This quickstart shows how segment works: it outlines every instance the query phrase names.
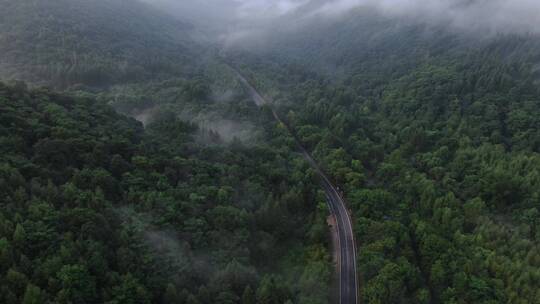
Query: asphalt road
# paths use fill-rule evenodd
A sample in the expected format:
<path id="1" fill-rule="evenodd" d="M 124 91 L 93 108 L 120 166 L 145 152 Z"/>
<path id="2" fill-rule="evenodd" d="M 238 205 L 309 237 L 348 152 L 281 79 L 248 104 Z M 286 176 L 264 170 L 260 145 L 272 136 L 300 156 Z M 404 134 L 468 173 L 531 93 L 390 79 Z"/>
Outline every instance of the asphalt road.
<path id="1" fill-rule="evenodd" d="M 339 292 L 339 301 L 335 302 L 342 304 L 356 304 L 358 301 L 357 297 L 358 293 L 358 283 L 356 269 L 356 246 L 352 226 L 352 222 L 344 200 L 335 187 L 324 173 L 308 151 L 304 148 L 300 141 L 292 130 L 279 116 L 273 109 L 272 111 L 275 119 L 287 127 L 289 131 L 294 138 L 304 157 L 316 171 L 320 177 L 322 186 L 326 194 L 329 209 L 336 219 L 338 244 L 338 258 Z M 240 80 L 250 92 L 255 103 L 260 106 L 268 103 L 265 100 L 245 78 L 237 71 L 231 67 L 235 72 Z"/>

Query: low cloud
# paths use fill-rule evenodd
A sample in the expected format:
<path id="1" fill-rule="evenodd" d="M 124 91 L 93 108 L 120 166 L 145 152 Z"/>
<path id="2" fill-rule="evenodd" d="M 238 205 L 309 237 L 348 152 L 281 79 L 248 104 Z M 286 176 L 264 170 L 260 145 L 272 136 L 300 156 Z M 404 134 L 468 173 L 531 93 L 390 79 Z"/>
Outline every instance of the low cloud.
<path id="1" fill-rule="evenodd" d="M 411 17 L 423 21 L 443 23 L 462 30 L 468 29 L 501 33 L 540 33 L 540 1 L 536 0 L 434 0 L 430 1 L 420 0 L 337 0 L 323 4 L 316 12 L 320 14 L 331 14 L 338 15 L 356 8 L 367 7 L 374 8 L 383 14 L 388 16 Z"/>
<path id="2" fill-rule="evenodd" d="M 374 9 L 384 15 L 392 17 L 411 17 L 415 20 L 441 23 L 462 30 L 471 30 L 486 31 L 490 33 L 540 33 L 540 0 L 534 0 L 361 0 L 142 0 L 168 8 L 168 12 L 187 16 L 202 23 L 221 23 L 221 31 L 233 31 L 245 35 L 246 31 L 255 29 L 263 24 L 268 27 L 285 24 L 289 21 L 313 17 L 339 17 L 355 9 Z"/>
<path id="3" fill-rule="evenodd" d="M 245 19 L 263 19 L 282 16 L 287 14 L 294 10 L 298 9 L 309 2 L 311 0 L 277 0 L 273 1 L 267 0 L 234 0 L 238 5 L 236 11 L 238 18 Z"/>
<path id="4" fill-rule="evenodd" d="M 236 141 L 240 142 L 244 145 L 249 146 L 257 143 L 259 134 L 259 130 L 253 122 L 242 120 L 239 121 L 225 118 L 217 112 L 197 112 L 187 109 L 185 109 L 178 115 L 181 120 L 195 124 L 198 126 L 198 131 L 195 135 L 196 142 L 203 145 L 213 145 L 230 144 Z"/>
<path id="5" fill-rule="evenodd" d="M 199 128 L 199 132 L 197 138 L 196 136 L 197 141 L 203 144 L 217 143 L 221 142 L 229 144 L 237 140 L 247 145 L 252 144 L 256 139 L 256 128 L 251 122 L 241 122 L 224 119 L 202 119 L 197 122 Z M 215 135 L 219 136 L 216 138 L 211 138 Z"/>

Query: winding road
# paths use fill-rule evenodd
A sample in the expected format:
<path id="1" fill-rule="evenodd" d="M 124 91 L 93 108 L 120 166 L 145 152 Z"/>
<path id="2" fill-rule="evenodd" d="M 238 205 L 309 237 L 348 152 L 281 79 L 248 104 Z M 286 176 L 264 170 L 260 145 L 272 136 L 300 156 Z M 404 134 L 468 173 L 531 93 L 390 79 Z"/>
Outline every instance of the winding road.
<path id="1" fill-rule="evenodd" d="M 358 282 L 356 268 L 356 246 L 352 226 L 352 221 L 344 200 L 335 187 L 308 151 L 304 148 L 299 139 L 287 123 L 282 120 L 276 112 L 272 108 L 272 113 L 277 121 L 283 124 L 294 138 L 304 157 L 317 172 L 321 180 L 321 184 L 326 194 L 328 206 L 331 214 L 335 217 L 337 234 L 337 254 L 339 282 L 339 304 L 357 304 L 358 300 Z M 230 66 L 236 74 L 238 78 L 249 91 L 255 103 L 259 106 L 268 105 L 266 101 L 245 78 L 237 70 Z"/>

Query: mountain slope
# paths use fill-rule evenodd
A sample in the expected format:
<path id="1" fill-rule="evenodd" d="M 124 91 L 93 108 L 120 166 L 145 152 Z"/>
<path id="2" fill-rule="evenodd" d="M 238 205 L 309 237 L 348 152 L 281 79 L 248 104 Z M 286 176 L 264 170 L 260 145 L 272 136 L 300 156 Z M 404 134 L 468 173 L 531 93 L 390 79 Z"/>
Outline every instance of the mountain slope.
<path id="1" fill-rule="evenodd" d="M 338 20 L 331 26 L 320 23 L 272 44 L 278 47 L 230 54 L 247 75 L 271 96 L 305 145 L 343 191 L 352 211 L 359 255 L 358 259 L 361 303 L 537 303 L 540 267 L 539 237 L 540 183 L 540 90 L 537 70 L 539 37 L 534 35 L 509 35 L 478 37 L 411 22 L 405 27 L 372 16 L 373 20 Z M 349 26 L 366 22 L 366 27 Z M 281 43 L 290 49 L 280 48 Z"/>
<path id="2" fill-rule="evenodd" d="M 330 277 L 330 258 L 325 248 L 326 234 L 324 209 L 317 206 L 317 200 L 323 206 L 324 198 L 317 195 L 313 174 L 307 165 L 284 145 L 290 139 L 269 126 L 277 148 L 267 146 L 245 147 L 238 143 L 228 146 L 201 147 L 194 139 L 196 127 L 181 121 L 169 113 L 160 115 L 145 130 L 139 122 L 115 113 L 111 108 L 91 98 L 76 98 L 42 89 L 29 91 L 21 83 L 11 87 L 0 83 L 0 274 L 0 302 L 5 303 L 143 303 L 237 303 L 243 298 L 280 303 L 310 296 L 315 289 L 322 302 L 327 296 Z"/>
<path id="3" fill-rule="evenodd" d="M 16 1 L 2 0 L 0 14 L 0 51 L 3 55 L 0 61 L 0 76 L 9 79 L 15 78 L 43 84 L 65 87 L 76 84 L 83 84 L 91 86 L 107 86 L 115 83 L 139 81 L 150 78 L 157 79 L 166 75 L 185 74 L 194 68 L 194 60 L 193 43 L 189 37 L 190 26 L 179 21 L 135 0 L 108 0 L 104 1 L 60 0 L 49 1 L 29 0 Z"/>

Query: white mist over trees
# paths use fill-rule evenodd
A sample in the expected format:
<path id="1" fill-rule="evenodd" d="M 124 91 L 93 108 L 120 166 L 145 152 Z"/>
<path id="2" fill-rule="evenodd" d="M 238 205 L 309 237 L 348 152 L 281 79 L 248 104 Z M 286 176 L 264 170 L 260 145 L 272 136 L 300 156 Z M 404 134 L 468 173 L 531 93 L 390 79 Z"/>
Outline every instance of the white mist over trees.
<path id="1" fill-rule="evenodd" d="M 329 210 L 316 173 L 298 152 L 295 136 L 340 189 L 351 212 L 358 252 L 359 303 L 444 304 L 538 303 L 540 292 L 540 41 L 537 1 L 354 0 L 0 0 L 0 81 L 21 80 L 0 87 L 0 303 L 324 304 L 337 302 L 331 287 L 336 274 L 327 222 Z M 239 73 L 269 102 L 258 108 Z M 137 117 L 143 124 L 116 112 Z M 283 124 L 275 122 L 274 112 L 281 117 Z"/>
<path id="2" fill-rule="evenodd" d="M 176 14 L 201 23 L 227 23 L 228 27 L 221 27 L 222 31 L 241 24 L 251 28 L 262 23 L 279 20 L 281 23 L 285 20 L 292 21 L 306 18 L 337 17 L 356 9 L 375 9 L 381 14 L 394 17 L 409 17 L 421 22 L 427 22 L 447 25 L 459 30 L 480 31 L 491 34 L 498 33 L 540 33 L 540 2 L 533 0 L 436 0 L 432 1 L 412 0 L 278 0 L 208 0 L 198 1 L 190 0 L 186 1 L 164 0 L 143 0 L 167 9 L 169 13 Z"/>

